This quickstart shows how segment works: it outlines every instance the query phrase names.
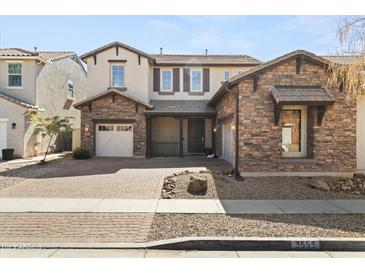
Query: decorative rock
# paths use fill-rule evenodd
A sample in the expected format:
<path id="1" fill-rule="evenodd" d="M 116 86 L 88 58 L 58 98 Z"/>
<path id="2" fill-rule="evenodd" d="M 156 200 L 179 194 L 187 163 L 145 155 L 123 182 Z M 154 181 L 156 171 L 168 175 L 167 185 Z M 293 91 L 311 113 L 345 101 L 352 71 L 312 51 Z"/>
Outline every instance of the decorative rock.
<path id="1" fill-rule="evenodd" d="M 196 176 L 198 175 L 190 175 L 190 182 L 187 189 L 189 193 L 194 194 L 202 194 L 206 193 L 207 189 L 207 180 L 206 176 L 202 175 Z"/>
<path id="2" fill-rule="evenodd" d="M 330 191 L 331 189 L 327 182 L 326 182 L 322 180 L 318 179 L 314 181 L 312 181 L 308 184 L 313 188 L 325 191 Z"/>

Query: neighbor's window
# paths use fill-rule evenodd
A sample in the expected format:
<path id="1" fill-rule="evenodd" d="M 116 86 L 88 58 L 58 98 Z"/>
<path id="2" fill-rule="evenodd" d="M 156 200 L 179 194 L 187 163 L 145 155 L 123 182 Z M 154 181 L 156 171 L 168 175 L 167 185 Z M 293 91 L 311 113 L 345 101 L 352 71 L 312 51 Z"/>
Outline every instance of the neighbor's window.
<path id="1" fill-rule="evenodd" d="M 74 98 L 74 84 L 72 80 L 68 80 L 67 87 L 67 97 L 70 98 Z"/>
<path id="2" fill-rule="evenodd" d="M 111 67 L 111 78 L 112 76 L 111 83 L 112 87 L 124 87 L 125 85 L 125 68 L 123 64 L 113 64 Z"/>
<path id="3" fill-rule="evenodd" d="M 172 71 L 170 70 L 162 70 L 161 77 L 162 86 L 161 91 L 172 91 Z"/>
<path id="4" fill-rule="evenodd" d="M 306 107 L 299 107 L 301 108 L 283 109 L 281 116 L 282 122 L 282 151 L 284 157 L 306 157 L 306 134 L 307 136 L 306 127 Z"/>
<path id="5" fill-rule="evenodd" d="M 225 81 L 229 79 L 230 77 L 230 72 L 229 71 L 225 71 L 224 74 L 224 79 Z"/>
<path id="6" fill-rule="evenodd" d="M 9 63 L 8 66 L 8 86 L 11 87 L 21 87 L 22 85 L 22 64 L 20 63 Z"/>
<path id="7" fill-rule="evenodd" d="M 192 70 L 191 73 L 191 90 L 194 91 L 202 91 L 202 74 L 201 70 Z"/>

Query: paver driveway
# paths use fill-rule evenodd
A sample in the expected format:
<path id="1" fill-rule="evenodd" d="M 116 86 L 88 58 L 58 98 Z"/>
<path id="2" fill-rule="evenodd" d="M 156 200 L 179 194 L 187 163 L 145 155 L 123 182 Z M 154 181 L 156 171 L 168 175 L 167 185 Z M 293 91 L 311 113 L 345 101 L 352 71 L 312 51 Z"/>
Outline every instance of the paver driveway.
<path id="1" fill-rule="evenodd" d="M 0 198 L 35 198 L 39 197 L 48 198 L 93 198 L 106 199 L 110 198 L 129 199 L 155 199 L 160 197 L 164 177 L 174 172 L 190 168 L 199 170 L 203 168 L 218 169 L 225 169 L 230 167 L 225 161 L 197 158 L 172 159 L 168 158 L 151 159 L 117 158 L 95 158 L 87 161 L 70 161 L 56 170 L 33 179 L 30 174 L 27 179 L 13 186 L 8 187 L 0 191 Z M 146 240 L 153 220 L 153 214 L 149 213 L 79 213 L 75 212 L 63 213 L 37 212 L 39 213 L 0 213 L 0 242 L 68 243 L 72 242 L 83 243 L 91 243 L 142 242 Z"/>
<path id="2" fill-rule="evenodd" d="M 96 158 L 84 161 L 72 161 L 70 165 L 37 178 L 30 178 L 16 185 L 0 191 L 0 197 L 28 197 L 67 198 L 100 198 L 109 199 L 113 198 L 126 199 L 152 199 L 160 197 L 164 177 L 174 172 L 186 169 L 198 169 L 207 168 L 220 170 L 230 168 L 226 162 L 219 160 L 210 160 L 192 157 L 193 158 L 163 158 L 147 159 L 125 158 Z"/>

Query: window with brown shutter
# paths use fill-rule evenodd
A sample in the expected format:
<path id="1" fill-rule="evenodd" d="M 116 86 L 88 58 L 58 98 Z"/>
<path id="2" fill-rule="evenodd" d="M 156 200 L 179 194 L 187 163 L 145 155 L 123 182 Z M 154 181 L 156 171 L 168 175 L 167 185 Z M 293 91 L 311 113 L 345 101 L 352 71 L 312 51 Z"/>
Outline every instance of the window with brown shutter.
<path id="1" fill-rule="evenodd" d="M 210 90 L 210 69 L 208 68 L 204 68 L 203 71 L 203 91 L 205 92 L 209 92 Z"/>
<path id="2" fill-rule="evenodd" d="M 180 69 L 178 68 L 174 68 L 173 71 L 173 91 L 175 92 L 179 92 L 180 90 Z"/>
<path id="3" fill-rule="evenodd" d="M 160 90 L 160 68 L 153 68 L 153 91 L 155 92 L 159 92 Z"/>
<path id="4" fill-rule="evenodd" d="M 190 69 L 188 68 L 184 68 L 183 73 L 184 71 L 183 78 L 183 88 L 184 92 L 189 92 L 190 90 Z"/>

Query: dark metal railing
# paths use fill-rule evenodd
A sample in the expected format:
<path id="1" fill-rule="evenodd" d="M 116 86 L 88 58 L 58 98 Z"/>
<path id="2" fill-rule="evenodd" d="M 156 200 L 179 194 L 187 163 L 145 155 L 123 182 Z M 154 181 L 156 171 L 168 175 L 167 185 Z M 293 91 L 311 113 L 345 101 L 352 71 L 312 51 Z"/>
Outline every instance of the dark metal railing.
<path id="1" fill-rule="evenodd" d="M 151 148 L 152 156 L 179 156 L 179 142 L 152 142 L 151 144 Z"/>

